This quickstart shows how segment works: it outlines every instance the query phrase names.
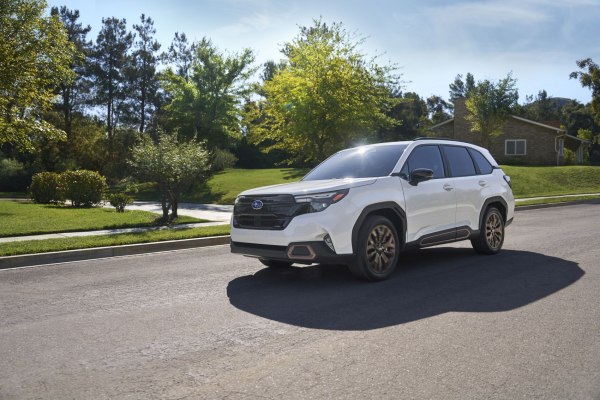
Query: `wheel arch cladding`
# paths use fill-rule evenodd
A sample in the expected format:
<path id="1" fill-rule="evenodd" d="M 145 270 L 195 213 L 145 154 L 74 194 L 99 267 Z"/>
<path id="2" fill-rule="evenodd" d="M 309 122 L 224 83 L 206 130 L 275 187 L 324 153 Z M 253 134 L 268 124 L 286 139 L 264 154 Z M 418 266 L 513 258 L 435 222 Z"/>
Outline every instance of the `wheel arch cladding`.
<path id="1" fill-rule="evenodd" d="M 403 209 L 396 202 L 385 202 L 381 203 L 372 204 L 364 208 L 353 227 L 352 234 L 352 244 L 353 252 L 356 252 L 358 241 L 358 237 L 359 231 L 364 222 L 369 216 L 378 215 L 388 218 L 394 225 L 397 231 L 402 247 L 405 243 L 406 233 L 406 215 Z"/>
<path id="2" fill-rule="evenodd" d="M 500 212 L 502 216 L 504 223 L 506 223 L 507 217 L 507 211 L 508 207 L 506 201 L 502 197 L 497 196 L 489 198 L 485 201 L 482 208 L 480 212 L 479 223 L 478 227 L 481 227 L 483 219 L 488 208 L 492 206 L 496 207 Z"/>

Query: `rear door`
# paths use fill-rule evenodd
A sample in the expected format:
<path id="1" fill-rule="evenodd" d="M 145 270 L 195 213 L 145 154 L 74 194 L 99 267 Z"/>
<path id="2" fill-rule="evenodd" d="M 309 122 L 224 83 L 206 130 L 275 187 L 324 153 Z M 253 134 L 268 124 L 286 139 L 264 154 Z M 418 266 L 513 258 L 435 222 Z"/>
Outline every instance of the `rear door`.
<path id="1" fill-rule="evenodd" d="M 401 171 L 403 189 L 406 203 L 407 231 L 406 242 L 417 242 L 422 245 L 429 245 L 435 243 L 454 240 L 456 202 L 453 181 L 447 176 L 441 152 L 438 145 L 422 145 L 413 149 Z M 425 168 L 433 171 L 433 179 L 420 183 L 415 186 L 408 183 L 411 171 L 419 168 Z"/>

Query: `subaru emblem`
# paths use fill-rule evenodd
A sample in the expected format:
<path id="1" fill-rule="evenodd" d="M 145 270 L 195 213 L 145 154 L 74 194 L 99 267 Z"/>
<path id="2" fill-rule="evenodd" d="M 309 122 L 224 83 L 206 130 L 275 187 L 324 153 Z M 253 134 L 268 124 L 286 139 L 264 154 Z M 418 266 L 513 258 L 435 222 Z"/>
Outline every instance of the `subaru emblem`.
<path id="1" fill-rule="evenodd" d="M 257 210 L 258 210 L 262 209 L 263 205 L 263 202 L 260 200 L 254 200 L 251 204 L 252 209 Z"/>

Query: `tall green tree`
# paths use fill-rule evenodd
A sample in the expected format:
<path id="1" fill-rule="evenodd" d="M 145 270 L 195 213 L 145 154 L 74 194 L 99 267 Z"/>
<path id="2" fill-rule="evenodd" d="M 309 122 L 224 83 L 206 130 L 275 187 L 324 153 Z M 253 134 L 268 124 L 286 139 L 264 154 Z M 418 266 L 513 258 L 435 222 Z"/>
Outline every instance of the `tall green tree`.
<path id="1" fill-rule="evenodd" d="M 592 99 L 591 103 L 594 119 L 597 125 L 600 125 L 600 67 L 590 58 L 577 60 L 577 66 L 584 71 L 575 71 L 570 74 L 570 78 L 579 79 L 582 86 L 590 88 L 592 92 Z"/>
<path id="2" fill-rule="evenodd" d="M 178 214 L 178 205 L 181 194 L 193 184 L 197 183 L 207 176 L 209 169 L 208 153 L 203 146 L 192 140 L 181 144 L 175 135 L 160 135 L 158 143 L 154 143 L 149 137 L 144 137 L 141 143 L 133 148 L 131 164 L 139 178 L 143 180 L 156 183 L 161 194 L 161 202 L 164 222 L 177 218 Z M 169 208 L 172 212 L 169 218 Z"/>
<path id="3" fill-rule="evenodd" d="M 444 100 L 441 96 L 437 95 L 433 95 L 426 99 L 427 108 L 427 112 L 430 120 L 432 124 L 437 124 L 442 122 L 451 118 L 450 112 L 452 111 L 452 105 Z"/>
<path id="4" fill-rule="evenodd" d="M 153 20 L 149 17 L 142 14 L 140 18 L 140 24 L 134 24 L 133 27 L 137 34 L 137 39 L 134 44 L 134 49 L 131 56 L 131 64 L 129 70 L 131 88 L 132 114 L 134 121 L 138 127 L 138 132 L 144 132 L 155 108 L 159 84 L 156 70 L 158 62 L 158 52 L 160 48 L 160 44 L 154 38 L 156 31 Z"/>
<path id="5" fill-rule="evenodd" d="M 455 78 L 454 82 L 449 85 L 450 91 L 449 93 L 450 97 L 450 101 L 453 101 L 457 98 L 465 98 L 469 96 L 469 95 L 476 85 L 474 75 L 470 73 L 467 73 L 464 82 L 462 74 L 457 74 Z"/>
<path id="6" fill-rule="evenodd" d="M 510 115 L 513 107 L 517 104 L 518 96 L 518 92 L 516 86 L 516 81 L 510 73 L 504 78 L 495 83 L 489 80 L 479 81 L 472 90 L 465 103 L 467 110 L 466 119 L 471 123 L 471 132 L 476 135 L 475 141 L 485 147 L 489 147 L 493 138 L 502 135 L 501 127 Z"/>
<path id="7" fill-rule="evenodd" d="M 94 81 L 94 104 L 105 108 L 105 115 L 109 145 L 112 150 L 114 139 L 114 132 L 119 120 L 127 111 L 127 103 L 130 88 L 125 72 L 128 65 L 128 53 L 133 41 L 133 34 L 127 31 L 126 20 L 112 17 L 102 19 L 102 27 L 97 37 L 92 56 L 92 69 Z"/>
<path id="8" fill-rule="evenodd" d="M 65 136 L 64 131 L 56 128 L 41 118 L 43 112 L 51 107 L 58 85 L 72 81 L 74 75 L 70 65 L 77 50 L 69 41 L 63 25 L 57 16 L 45 16 L 46 2 L 42 0 L 0 0 L 0 144 L 8 143 L 24 151 L 34 151 L 33 136 L 61 139 Z"/>
<path id="9" fill-rule="evenodd" d="M 250 92 L 249 78 L 256 71 L 251 67 L 255 57 L 250 49 L 245 49 L 239 54 L 223 54 L 209 40 L 205 38 L 197 43 L 194 58 L 191 62 L 189 79 L 169 68 L 163 73 L 162 84 L 169 100 L 165 107 L 165 129 L 188 139 L 195 138 L 206 142 L 208 149 L 212 151 L 218 148 L 224 149 L 229 147 L 241 136 L 241 107 L 243 100 Z"/>
<path id="10" fill-rule="evenodd" d="M 197 44 L 193 42 L 190 43 L 185 33 L 176 32 L 173 40 L 166 53 L 163 53 L 162 58 L 174 68 L 174 72 L 179 76 L 188 80 L 190 75 L 192 64 L 194 60 L 197 46 Z"/>
<path id="11" fill-rule="evenodd" d="M 391 91 L 391 96 L 401 100 L 385 113 L 397 122 L 392 128 L 382 128 L 377 136 L 380 141 L 387 141 L 410 140 L 422 135 L 422 128 L 426 125 L 428 112 L 427 108 L 427 104 L 417 93 L 411 92 L 402 93 L 398 90 Z"/>
<path id="12" fill-rule="evenodd" d="M 60 96 L 60 100 L 55 107 L 63 116 L 63 120 L 60 125 L 65 131 L 67 135 L 67 147 L 72 139 L 73 114 L 78 111 L 82 111 L 88 99 L 88 95 L 91 89 L 89 79 L 87 75 L 89 67 L 88 58 L 90 56 L 92 43 L 87 40 L 87 35 L 92 28 L 88 25 L 84 27 L 79 21 L 80 15 L 79 10 L 71 10 L 64 6 L 51 8 L 51 15 L 58 17 L 65 27 L 68 39 L 73 45 L 77 51 L 77 56 L 73 58 L 70 67 L 74 74 L 74 78 L 72 82 L 68 83 L 63 82 L 59 86 L 57 92 Z"/>
<path id="13" fill-rule="evenodd" d="M 269 149 L 287 149 L 299 159 L 314 164 L 337 150 L 374 138 L 381 127 L 393 126 L 396 122 L 385 113 L 398 101 L 390 96 L 389 88 L 398 86 L 399 76 L 393 75 L 394 67 L 378 65 L 375 59 L 369 58 L 358 50 L 363 41 L 346 31 L 341 24 L 335 23 L 330 26 L 316 19 L 311 27 L 301 27 L 298 36 L 283 46 L 282 52 L 287 60 L 285 68 L 276 71 L 272 79 L 265 82 L 264 91 L 266 98 L 264 109 L 265 117 L 258 140 L 275 142 Z"/>

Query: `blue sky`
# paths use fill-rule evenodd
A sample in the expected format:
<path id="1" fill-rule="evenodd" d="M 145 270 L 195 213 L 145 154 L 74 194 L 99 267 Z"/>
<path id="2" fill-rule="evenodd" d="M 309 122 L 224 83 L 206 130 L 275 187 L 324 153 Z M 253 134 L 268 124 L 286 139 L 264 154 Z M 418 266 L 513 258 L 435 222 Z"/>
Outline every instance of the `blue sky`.
<path id="1" fill-rule="evenodd" d="M 405 81 L 404 90 L 416 92 L 424 98 L 436 93 L 448 98 L 448 86 L 457 74 L 473 73 L 476 79 L 501 79 L 511 70 L 518 82 L 520 101 L 524 101 L 526 95 L 545 89 L 550 96 L 575 98 L 586 104 L 591 98 L 591 91 L 581 87 L 578 81 L 569 79 L 569 73 L 577 69 L 575 60 L 590 57 L 600 64 L 600 0 L 489 0 L 484 1 L 322 0 L 187 0 L 128 0 L 48 0 L 50 6 L 62 6 L 80 10 L 82 23 L 92 25 L 91 38 L 95 39 L 103 17 L 126 18 L 129 26 L 139 21 L 140 14 L 144 13 L 154 19 L 158 39 L 165 51 L 176 31 L 183 32 L 191 39 L 210 38 L 220 49 L 235 52 L 247 47 L 255 51 L 257 63 L 281 58 L 281 45 L 295 37 L 299 26 L 311 25 L 313 19 L 321 17 L 326 22 L 342 22 L 346 28 L 366 38 L 362 50 L 371 55 L 380 55 L 379 63 L 397 63 Z"/>

